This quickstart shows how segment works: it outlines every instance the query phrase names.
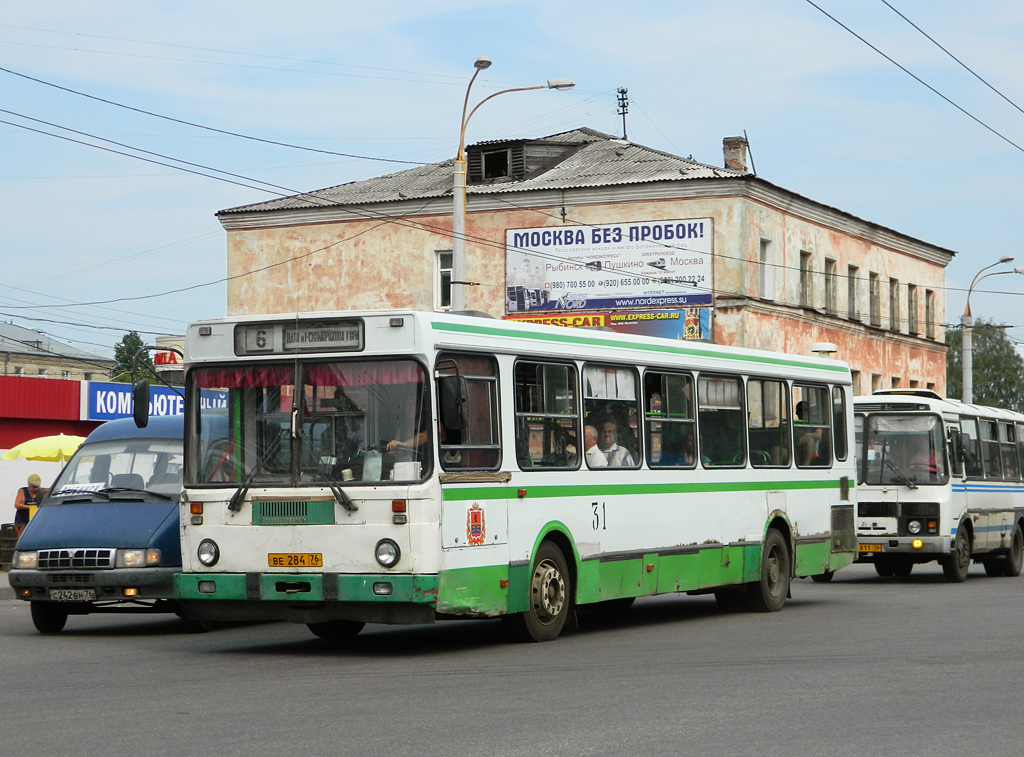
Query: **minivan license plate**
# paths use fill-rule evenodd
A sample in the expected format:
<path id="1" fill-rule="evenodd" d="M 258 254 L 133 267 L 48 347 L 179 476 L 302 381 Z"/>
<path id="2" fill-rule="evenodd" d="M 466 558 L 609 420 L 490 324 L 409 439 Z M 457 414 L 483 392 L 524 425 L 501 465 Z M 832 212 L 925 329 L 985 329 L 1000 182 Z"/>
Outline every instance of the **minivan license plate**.
<path id="1" fill-rule="evenodd" d="M 93 601 L 96 599 L 95 590 L 91 589 L 51 589 L 49 592 L 49 597 L 51 601 L 66 602 Z"/>

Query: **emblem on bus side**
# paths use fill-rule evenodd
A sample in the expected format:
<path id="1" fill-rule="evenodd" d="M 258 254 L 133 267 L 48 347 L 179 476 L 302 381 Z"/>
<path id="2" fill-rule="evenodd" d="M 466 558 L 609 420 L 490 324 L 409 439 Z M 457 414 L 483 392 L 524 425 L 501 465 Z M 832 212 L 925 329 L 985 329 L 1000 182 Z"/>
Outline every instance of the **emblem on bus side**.
<path id="1" fill-rule="evenodd" d="M 483 509 L 478 503 L 474 503 L 467 511 L 467 539 L 469 545 L 480 545 L 484 544 L 486 534 L 485 525 L 485 514 Z"/>

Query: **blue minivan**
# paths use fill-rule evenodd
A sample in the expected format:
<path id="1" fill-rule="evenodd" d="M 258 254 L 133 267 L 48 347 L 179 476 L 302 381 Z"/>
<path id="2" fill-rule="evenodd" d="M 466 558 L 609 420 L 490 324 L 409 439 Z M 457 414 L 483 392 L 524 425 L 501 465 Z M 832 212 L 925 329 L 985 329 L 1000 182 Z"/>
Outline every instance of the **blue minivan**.
<path id="1" fill-rule="evenodd" d="M 147 428 L 138 429 L 132 419 L 109 421 L 93 431 L 63 469 L 18 540 L 8 580 L 19 598 L 30 602 L 33 624 L 41 633 L 57 633 L 64 628 L 69 615 L 109 612 L 174 612 L 181 615 L 180 607 L 173 599 L 172 575 L 180 571 L 179 510 L 183 469 L 183 417 L 150 417 Z M 203 630 L 204 624 L 184 618 L 187 631 Z"/>

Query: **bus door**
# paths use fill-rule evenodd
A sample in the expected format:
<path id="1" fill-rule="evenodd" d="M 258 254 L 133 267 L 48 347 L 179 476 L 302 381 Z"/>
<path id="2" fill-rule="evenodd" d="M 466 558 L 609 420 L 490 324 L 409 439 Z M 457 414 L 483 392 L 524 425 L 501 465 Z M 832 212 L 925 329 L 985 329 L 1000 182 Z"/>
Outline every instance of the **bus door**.
<path id="1" fill-rule="evenodd" d="M 507 563 L 508 523 L 507 483 L 511 475 L 498 469 L 502 468 L 498 392 L 498 366 L 494 356 L 456 353 L 441 353 L 435 366 L 435 386 L 437 391 L 438 425 L 437 429 L 442 500 L 441 507 L 442 546 L 446 550 L 478 549 L 482 551 L 478 559 L 463 553 L 454 561 L 463 566 Z M 495 546 L 501 551 L 501 555 L 493 555 Z"/>

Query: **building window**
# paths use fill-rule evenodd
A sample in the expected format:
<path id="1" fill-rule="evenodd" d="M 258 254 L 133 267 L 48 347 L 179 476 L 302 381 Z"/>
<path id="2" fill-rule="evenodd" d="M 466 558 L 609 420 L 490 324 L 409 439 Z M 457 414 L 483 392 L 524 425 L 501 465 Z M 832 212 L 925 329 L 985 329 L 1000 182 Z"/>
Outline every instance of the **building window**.
<path id="1" fill-rule="evenodd" d="M 835 259 L 825 259 L 825 307 L 827 314 L 835 316 L 837 313 L 837 287 L 838 283 L 837 276 L 837 265 Z"/>
<path id="2" fill-rule="evenodd" d="M 84 373 L 84 379 L 85 381 L 89 381 L 93 380 L 93 374 L 91 373 Z"/>
<path id="3" fill-rule="evenodd" d="M 870 324 L 873 326 L 881 326 L 880 299 L 880 282 L 878 274 L 873 272 L 869 274 L 869 310 Z"/>
<path id="4" fill-rule="evenodd" d="M 901 388 L 901 378 L 895 376 L 891 378 L 891 389 L 897 389 Z"/>
<path id="5" fill-rule="evenodd" d="M 934 392 L 936 389 L 936 384 L 933 382 L 926 382 L 926 389 L 927 389 Z"/>
<path id="6" fill-rule="evenodd" d="M 861 372 L 857 370 L 851 370 L 852 384 L 852 389 L 854 396 L 861 396 Z"/>
<path id="7" fill-rule="evenodd" d="M 71 372 L 68 370 L 62 370 L 61 373 L 61 378 L 66 380 L 71 378 Z"/>
<path id="8" fill-rule="evenodd" d="M 917 286 L 908 284 L 908 332 L 913 335 L 919 334 L 918 315 L 919 308 L 918 295 L 918 290 Z"/>
<path id="9" fill-rule="evenodd" d="M 48 377 L 47 376 L 48 371 L 47 368 L 42 368 L 38 369 L 38 376 L 42 378 Z"/>
<path id="10" fill-rule="evenodd" d="M 491 151 L 482 153 L 483 171 L 483 180 L 487 180 L 506 177 L 510 176 L 510 152 L 507 148 L 501 150 Z"/>
<path id="11" fill-rule="evenodd" d="M 881 388 L 881 383 L 882 377 L 878 374 L 871 374 L 871 392 L 873 393 Z"/>
<path id="12" fill-rule="evenodd" d="M 801 307 L 809 308 L 813 306 L 813 293 L 812 272 L 811 268 L 812 264 L 812 255 L 810 252 L 800 251 L 800 303 Z"/>
<path id="13" fill-rule="evenodd" d="M 925 295 L 925 321 L 926 337 L 929 339 L 935 339 L 935 292 L 931 290 L 926 290 Z"/>
<path id="14" fill-rule="evenodd" d="M 848 265 L 848 319 L 858 321 L 860 320 L 860 312 L 858 307 L 859 293 L 858 277 L 859 271 L 859 267 L 855 265 Z"/>
<path id="15" fill-rule="evenodd" d="M 13 375 L 18 376 L 24 376 L 24 366 L 13 366 Z"/>
<path id="16" fill-rule="evenodd" d="M 901 326 L 900 304 L 899 293 L 899 280 L 890 277 L 889 282 L 889 299 L 890 321 L 889 328 L 893 331 L 901 331 Z"/>
<path id="17" fill-rule="evenodd" d="M 435 283 L 434 310 L 451 310 L 451 297 L 453 254 L 451 250 L 436 250 L 435 255 Z"/>
<path id="18" fill-rule="evenodd" d="M 774 267 L 772 258 L 771 241 L 761 238 L 759 252 L 759 297 L 766 300 L 774 300 Z"/>
<path id="19" fill-rule="evenodd" d="M 910 380 L 909 383 L 909 388 L 912 389 L 917 389 L 919 386 L 919 381 L 917 380 Z"/>

